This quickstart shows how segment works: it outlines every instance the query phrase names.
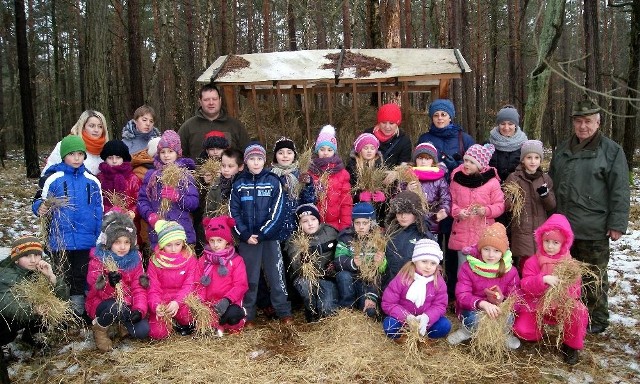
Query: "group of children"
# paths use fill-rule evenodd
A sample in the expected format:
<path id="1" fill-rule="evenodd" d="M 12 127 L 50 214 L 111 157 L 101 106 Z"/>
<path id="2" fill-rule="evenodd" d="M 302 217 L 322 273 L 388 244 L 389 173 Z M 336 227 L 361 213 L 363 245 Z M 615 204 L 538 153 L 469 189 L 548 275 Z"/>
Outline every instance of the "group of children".
<path id="1" fill-rule="evenodd" d="M 33 204 L 34 214 L 50 217 L 48 244 L 56 271 L 64 271 L 75 312 L 90 317 L 97 347 L 105 352 L 113 347 L 106 328 L 116 324 L 122 336 L 166 338 L 173 329 L 184 336 L 194 331 L 194 318 L 184 300 L 193 293 L 214 312 L 212 328 L 232 334 L 255 324 L 260 294 L 267 297 L 275 315 L 286 325 L 293 321 L 289 290 L 292 286 L 302 298 L 307 322 L 333 314 L 340 307 L 356 308 L 374 319 L 382 315 L 385 335 L 399 340 L 408 320 L 415 320 L 422 335 L 434 338 L 447 337 L 452 345 L 470 339 L 481 312 L 494 319 L 500 312 L 500 303 L 511 295 L 524 295 L 527 305 L 517 306 L 512 330 L 521 340 L 540 340 L 542 326 L 536 322 L 536 304 L 548 288 L 558 284 L 553 265 L 568 256 L 573 236 L 567 220 L 561 215 L 529 217 L 511 224 L 515 242 L 532 243 L 513 256 L 504 226 L 493 221 L 505 211 L 505 199 L 496 170 L 488 165 L 494 146 L 473 145 L 465 152 L 464 163 L 452 171 L 447 184 L 446 167 L 437 164 L 438 152 L 431 143 L 417 144 L 412 155 L 415 181 L 402 183 L 389 176 L 378 189 L 351 191 L 363 167 L 378 167 L 382 164 L 377 136 L 365 133 L 355 140 L 351 162 L 346 167 L 338 155 L 335 128 L 325 125 L 318 136 L 309 170 L 300 171 L 295 143 L 286 137 L 275 142 L 272 166 L 266 167 L 267 151 L 258 143 L 250 143 L 243 152 L 228 147 L 223 137 L 213 133 L 205 138 L 203 155 L 220 159 L 220 175 L 209 175 L 205 189 L 198 187 L 195 178 L 188 171 L 176 185 L 168 183 L 162 174 L 172 163 L 192 172 L 196 163 L 183 157 L 179 137 L 172 129 L 164 132 L 157 143 L 153 164 L 141 180 L 134 175 L 125 143 L 115 140 L 105 143 L 98 178 L 85 170 L 83 163 L 87 151 L 81 138 L 72 135 L 61 140 L 61 161 L 45 177 Z M 521 171 L 510 176 L 524 188 L 525 205 L 535 212 L 547 212 L 553 209 L 552 185 L 541 169 L 542 143 L 528 140 L 522 148 Z M 436 240 L 439 222 L 450 215 L 454 221 L 448 248 L 460 251 L 455 310 L 462 326 L 450 335 L 451 323 L 445 316 L 449 300 L 442 270 L 443 250 Z M 575 317 L 565 332 L 563 350 L 566 362 L 576 364 L 585 334 L 587 314 L 579 302 L 579 281 L 572 294 L 577 303 Z M 24 271 L 40 271 L 58 282 L 45 262 L 22 262 L 42 254 L 42 246 L 31 253 L 21 251 L 19 240 L 6 267 L 17 271 L 15 281 L 24 277 Z M 152 253 L 146 266 L 138 246 L 140 228 L 147 227 Z M 126 207 L 116 206 L 105 196 L 116 191 L 128 197 Z M 518 348 L 520 339 L 512 335 L 507 340 L 509 348 Z M 191 213 L 202 208 L 202 221 L 194 224 Z M 306 236 L 309 244 L 303 250 L 295 235 Z M 376 247 L 368 239 L 384 237 L 386 244 Z M 517 227 L 531 225 L 529 235 Z M 521 259 L 521 281 L 515 260 Z M 201 244 L 201 254 L 193 251 L 197 242 Z M 199 237 L 194 227 L 203 227 Z M 2 308 L 4 318 L 12 315 Z"/>

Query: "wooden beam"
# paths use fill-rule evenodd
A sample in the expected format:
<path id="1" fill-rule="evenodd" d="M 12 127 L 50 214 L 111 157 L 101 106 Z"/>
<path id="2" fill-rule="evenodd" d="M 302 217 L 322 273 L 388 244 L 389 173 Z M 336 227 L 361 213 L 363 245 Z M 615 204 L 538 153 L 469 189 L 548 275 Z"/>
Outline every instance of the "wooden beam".
<path id="1" fill-rule="evenodd" d="M 307 142 L 310 142 L 311 138 L 311 137 L 310 114 L 308 101 L 307 98 L 308 97 L 306 85 L 303 85 L 303 89 L 304 107 L 306 124 L 307 138 Z"/>
<path id="2" fill-rule="evenodd" d="M 377 86 L 377 95 L 378 109 L 381 107 L 382 103 L 382 87 L 381 83 L 378 83 Z"/>
<path id="3" fill-rule="evenodd" d="M 224 85 L 226 86 L 222 86 L 223 95 L 223 99 L 225 106 L 225 110 L 228 115 L 235 118 L 237 117 L 238 109 L 237 104 L 237 100 L 235 96 L 235 86 L 230 86 Z"/>
<path id="4" fill-rule="evenodd" d="M 358 104 L 357 95 L 358 95 L 356 82 L 355 84 L 354 82 L 352 86 L 353 88 L 352 97 L 353 103 L 353 107 L 355 120 L 356 128 L 359 132 L 360 129 L 359 127 L 358 110 Z"/>
<path id="5" fill-rule="evenodd" d="M 257 127 L 259 139 L 262 144 L 265 144 L 265 139 L 263 129 L 262 130 L 260 111 L 257 104 L 257 96 L 255 86 L 252 86 L 251 93 L 251 100 L 256 118 L 255 122 Z"/>
<path id="6" fill-rule="evenodd" d="M 439 86 L 438 91 L 437 98 L 449 99 L 449 85 L 450 81 L 447 79 L 442 79 Z"/>
<path id="7" fill-rule="evenodd" d="M 381 84 L 379 85 L 358 85 L 357 88 L 358 94 L 379 92 L 381 94 L 384 92 L 396 92 L 404 90 L 401 85 L 387 85 Z M 414 85 L 407 83 L 408 92 L 434 92 L 438 90 L 439 85 Z M 332 99 L 334 93 L 349 93 L 353 92 L 353 87 L 343 87 L 345 86 L 334 87 L 329 84 L 325 84 L 323 92 L 329 92 L 326 90 L 330 89 L 332 94 Z M 256 91 L 258 95 L 273 95 L 273 89 L 261 89 L 257 88 Z M 303 94 L 302 88 L 297 88 L 292 91 L 295 94 Z M 245 95 L 249 93 L 251 89 L 241 89 L 241 94 Z M 315 91 L 319 89 L 319 87 L 309 87 L 308 85 L 306 89 Z"/>
<path id="8" fill-rule="evenodd" d="M 331 90 L 332 87 L 327 82 L 326 86 L 327 92 L 327 98 L 329 117 L 329 124 L 333 126 L 333 103 L 332 99 Z"/>
<path id="9" fill-rule="evenodd" d="M 282 94 L 281 90 L 280 85 L 279 83 L 276 83 L 276 91 L 277 102 L 279 110 L 279 114 L 281 127 L 284 127 L 284 115 L 282 98 Z"/>

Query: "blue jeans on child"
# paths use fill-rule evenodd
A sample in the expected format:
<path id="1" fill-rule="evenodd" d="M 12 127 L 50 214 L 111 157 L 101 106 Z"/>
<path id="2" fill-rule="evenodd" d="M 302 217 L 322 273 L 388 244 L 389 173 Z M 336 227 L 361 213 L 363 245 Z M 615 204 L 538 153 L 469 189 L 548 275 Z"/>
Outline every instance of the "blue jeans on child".
<path id="1" fill-rule="evenodd" d="M 309 309 L 323 317 L 331 315 L 337 310 L 337 291 L 335 283 L 329 280 L 322 279 L 318 279 L 319 287 L 310 286 L 308 280 L 301 277 L 299 277 L 294 280 L 293 284 L 301 296 L 303 300 L 305 308 Z"/>
<path id="2" fill-rule="evenodd" d="M 467 330 L 473 331 L 477 327 L 478 317 L 481 311 L 471 310 L 463 310 L 461 312 L 460 319 Z M 510 314 L 507 320 L 506 325 L 511 328 L 515 320 L 514 315 Z"/>
<path id="3" fill-rule="evenodd" d="M 135 324 L 130 321 L 131 317 L 131 311 L 130 307 L 124 304 L 120 308 L 114 299 L 108 299 L 99 304 L 96 310 L 96 318 L 99 325 L 103 327 L 107 327 L 115 323 L 120 322 L 125 326 L 130 335 L 138 339 L 142 339 L 147 338 L 150 329 L 148 320 L 143 318 Z"/>
<path id="4" fill-rule="evenodd" d="M 353 273 L 348 271 L 341 271 L 336 274 L 336 284 L 338 292 L 338 306 L 340 307 L 349 308 L 354 307 L 361 310 L 364 308 L 365 299 L 367 294 L 372 295 L 379 296 L 379 291 L 374 284 L 368 284 L 356 276 L 354 277 Z"/>
<path id="5" fill-rule="evenodd" d="M 427 330 L 427 336 L 432 339 L 445 337 L 450 331 L 452 326 L 450 321 L 444 316 L 443 316 L 434 323 Z M 383 329 L 388 338 L 395 339 L 399 338 L 402 334 L 401 330 L 404 325 L 404 323 L 388 315 L 383 321 Z"/>

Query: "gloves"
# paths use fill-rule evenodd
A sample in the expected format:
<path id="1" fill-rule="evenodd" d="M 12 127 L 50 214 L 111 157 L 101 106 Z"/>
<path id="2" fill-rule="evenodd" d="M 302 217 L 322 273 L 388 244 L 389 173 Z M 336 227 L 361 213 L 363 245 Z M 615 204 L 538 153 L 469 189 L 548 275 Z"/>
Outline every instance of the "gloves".
<path id="1" fill-rule="evenodd" d="M 374 202 L 383 202 L 387 199 L 382 191 L 377 191 L 373 193 L 372 198 Z"/>
<path id="2" fill-rule="evenodd" d="M 200 283 L 204 286 L 207 287 L 209 286 L 211 282 L 211 278 L 207 275 L 203 275 L 200 279 Z"/>
<path id="3" fill-rule="evenodd" d="M 122 277 L 122 276 L 119 272 L 115 271 L 112 271 L 108 273 L 108 281 L 110 286 L 113 287 L 121 281 Z"/>
<path id="4" fill-rule="evenodd" d="M 130 315 L 130 319 L 129 319 L 131 323 L 135 324 L 141 321 L 142 319 L 142 315 L 141 311 L 137 310 L 133 310 Z"/>
<path id="5" fill-rule="evenodd" d="M 152 228 L 156 226 L 155 225 L 159 218 L 157 214 L 153 213 L 152 213 L 148 216 L 147 221 L 150 225 Z"/>
<path id="6" fill-rule="evenodd" d="M 498 286 L 493 286 L 484 290 L 488 302 L 489 302 L 495 305 L 499 305 L 504 300 L 504 296 L 501 290 Z"/>
<path id="7" fill-rule="evenodd" d="M 372 196 L 371 192 L 367 191 L 363 191 L 359 193 L 359 198 L 361 202 L 371 202 L 372 200 Z"/>
<path id="8" fill-rule="evenodd" d="M 161 197 L 165 199 L 172 200 L 170 201 L 174 202 L 178 201 L 179 197 L 179 195 L 175 188 L 168 186 L 164 186 L 162 189 L 161 193 Z"/>
<path id="9" fill-rule="evenodd" d="M 334 263 L 330 262 L 324 271 L 324 277 L 327 278 L 331 278 L 335 277 L 336 273 L 336 271 Z"/>
<path id="10" fill-rule="evenodd" d="M 214 311 L 218 314 L 216 315 L 221 316 L 226 312 L 230 305 L 230 300 L 226 298 L 222 298 L 221 300 L 217 302 L 214 306 Z"/>
<path id="11" fill-rule="evenodd" d="M 419 322 L 419 333 L 421 336 L 425 336 L 427 332 L 427 327 L 429 322 L 429 318 L 427 314 L 422 314 L 416 317 L 416 318 Z"/>
<path id="12" fill-rule="evenodd" d="M 536 191 L 542 199 L 548 195 L 549 191 L 549 190 L 546 183 L 536 189 Z"/>

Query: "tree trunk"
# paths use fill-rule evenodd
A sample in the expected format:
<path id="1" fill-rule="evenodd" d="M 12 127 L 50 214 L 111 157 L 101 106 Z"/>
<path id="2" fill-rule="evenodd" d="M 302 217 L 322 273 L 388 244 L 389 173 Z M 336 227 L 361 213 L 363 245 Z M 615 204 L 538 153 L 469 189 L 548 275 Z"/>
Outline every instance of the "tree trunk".
<path id="1" fill-rule="evenodd" d="M 287 1 L 287 22 L 288 38 L 289 42 L 288 46 L 290 51 L 297 51 L 296 24 L 294 9 L 291 0 Z"/>
<path id="2" fill-rule="evenodd" d="M 227 12 L 228 4 L 227 0 L 221 0 L 220 3 L 219 16 L 220 32 L 220 36 L 219 40 L 221 55 L 226 55 L 230 53 L 228 47 L 229 47 L 228 42 L 228 33 L 227 17 L 228 19 Z M 266 19 L 265 23 L 268 23 L 268 19 Z"/>
<path id="3" fill-rule="evenodd" d="M 88 108 L 94 109 L 104 113 L 107 125 L 111 125 L 111 120 L 108 111 L 109 111 L 108 92 L 109 94 L 107 63 L 108 54 L 107 43 L 108 34 L 105 33 L 104 29 L 105 23 L 108 18 L 108 9 L 109 3 L 100 1 L 88 1 L 86 7 L 86 17 L 85 21 L 86 31 L 86 48 L 88 55 L 87 59 L 86 78 L 86 96 Z"/>
<path id="4" fill-rule="evenodd" d="M 263 52 L 270 52 L 272 51 L 270 35 L 271 22 L 270 24 L 271 17 L 270 0 L 263 0 L 262 4 L 263 34 Z"/>
<path id="5" fill-rule="evenodd" d="M 379 2 L 376 0 L 366 0 L 366 41 L 365 48 L 383 48 L 380 27 L 381 21 L 379 7 Z"/>
<path id="6" fill-rule="evenodd" d="M 253 53 L 256 51 L 255 42 L 256 41 L 255 34 L 255 24 L 254 17 L 253 2 L 249 1 L 247 5 L 247 15 L 248 21 L 247 19 L 248 49 L 248 53 Z"/>
<path id="7" fill-rule="evenodd" d="M 35 122 L 30 81 L 26 25 L 25 5 L 23 0 L 14 0 L 15 10 L 16 36 L 20 90 L 24 147 L 26 174 L 27 178 L 37 178 L 41 175 L 38 163 L 37 142 L 37 132 Z"/>
<path id="8" fill-rule="evenodd" d="M 127 6 L 128 28 L 129 75 L 130 93 L 130 102 L 129 106 L 131 115 L 139 106 L 144 105 L 144 94 L 142 74 L 142 55 L 141 53 L 142 39 L 140 28 L 140 5 L 139 0 L 127 0 Z"/>
<path id="9" fill-rule="evenodd" d="M 525 108 L 525 120 L 524 129 L 528 137 L 541 137 L 541 131 L 543 119 L 547 105 L 549 80 L 551 72 L 546 63 L 550 60 L 557 46 L 558 41 L 562 33 L 564 23 L 565 5 L 565 0 L 552 0 L 546 2 L 542 27 L 538 43 L 538 59 L 537 64 L 531 75 L 528 85 L 528 99 Z"/>
<path id="10" fill-rule="evenodd" d="M 405 26 L 404 31 L 405 29 L 405 47 L 414 47 L 414 42 L 412 22 L 412 11 L 411 0 L 404 0 L 404 10 L 405 18 L 404 22 Z"/>
<path id="11" fill-rule="evenodd" d="M 54 132 L 58 131 L 62 125 L 62 107 L 60 102 L 61 86 L 61 82 L 60 80 L 62 71 L 60 65 L 60 46 L 58 26 L 56 10 L 56 4 L 57 0 L 51 0 L 51 19 L 53 54 L 53 70 L 54 74 L 53 91 L 53 106 L 49 107 L 53 109 L 53 122 Z"/>
<path id="12" fill-rule="evenodd" d="M 351 19 L 350 12 L 350 3 L 347 1 L 343 1 L 342 6 L 342 12 L 343 34 L 343 41 L 344 45 L 343 45 L 345 49 L 350 49 L 352 45 Z"/>
<path id="13" fill-rule="evenodd" d="M 496 103 L 496 95 L 498 92 L 496 85 L 496 70 L 497 64 L 498 46 L 497 42 L 498 38 L 498 0 L 490 0 L 489 10 L 490 14 L 489 52 L 488 63 L 487 86 L 486 85 L 487 97 L 487 110 L 497 111 L 499 106 Z"/>
<path id="14" fill-rule="evenodd" d="M 601 70 L 601 65 L 602 57 L 600 53 L 599 21 L 598 0 L 584 0 L 583 24 L 584 30 L 584 44 L 586 56 L 585 65 L 585 87 L 591 90 L 603 92 Z M 599 105 L 608 110 L 608 106 L 602 105 L 605 101 L 603 97 L 598 97 Z"/>
<path id="15" fill-rule="evenodd" d="M 385 21 L 385 29 L 384 36 L 385 48 L 401 48 L 400 29 L 400 13 L 399 0 L 387 0 L 384 7 Z"/>
<path id="16" fill-rule="evenodd" d="M 314 16 L 316 27 L 316 41 L 317 49 L 327 49 L 328 47 L 326 31 L 325 24 L 325 18 L 326 16 L 322 8 L 323 2 L 318 1 L 314 3 Z"/>
<path id="17" fill-rule="evenodd" d="M 640 54 L 640 0 L 633 0 L 631 7 L 631 29 L 629 39 L 629 57 L 627 95 L 628 98 L 637 98 L 637 91 L 639 82 Z M 627 101 L 626 112 L 627 118 L 625 124 L 623 147 L 630 170 L 633 169 L 633 159 L 636 147 L 636 129 L 638 113 L 638 108 L 632 101 Z"/>

